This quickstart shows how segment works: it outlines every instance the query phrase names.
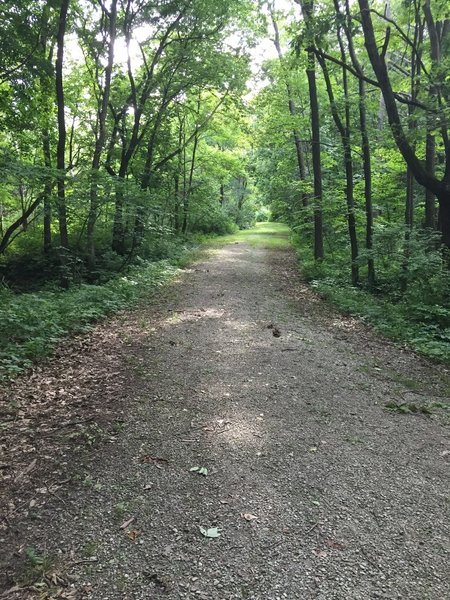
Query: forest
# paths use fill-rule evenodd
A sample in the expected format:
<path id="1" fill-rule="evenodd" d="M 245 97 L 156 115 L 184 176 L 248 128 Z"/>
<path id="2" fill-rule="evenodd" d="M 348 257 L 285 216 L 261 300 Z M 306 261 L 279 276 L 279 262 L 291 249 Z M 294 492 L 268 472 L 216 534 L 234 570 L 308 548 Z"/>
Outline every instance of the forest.
<path id="1" fill-rule="evenodd" d="M 70 332 L 86 330 L 91 322 L 131 304 L 166 279 L 212 236 L 225 235 L 270 219 L 290 226 L 302 274 L 322 296 L 431 358 L 450 360 L 450 74 L 450 12 L 446 0 L 329 0 L 320 3 L 313 0 L 53 0 L 3 1 L 0 6 L 0 285 L 1 376 L 8 380 L 45 354 Z"/>

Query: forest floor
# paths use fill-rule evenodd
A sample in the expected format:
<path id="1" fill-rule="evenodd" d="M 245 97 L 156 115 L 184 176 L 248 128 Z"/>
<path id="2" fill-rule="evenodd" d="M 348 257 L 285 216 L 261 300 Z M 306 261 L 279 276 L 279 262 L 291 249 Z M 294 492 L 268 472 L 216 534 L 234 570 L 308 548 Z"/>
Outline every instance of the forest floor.
<path id="1" fill-rule="evenodd" d="M 442 600 L 450 597 L 449 473 L 450 449 L 448 410 L 449 372 L 378 336 L 358 320 L 337 314 L 300 279 L 296 257 L 281 226 L 245 232 L 184 271 L 152 300 L 97 326 L 94 331 L 62 345 L 55 357 L 19 378 L 2 398 L 2 519 L 0 523 L 0 597 L 14 600 L 63 598 L 99 600 L 184 599 L 322 600 L 391 599 Z"/>

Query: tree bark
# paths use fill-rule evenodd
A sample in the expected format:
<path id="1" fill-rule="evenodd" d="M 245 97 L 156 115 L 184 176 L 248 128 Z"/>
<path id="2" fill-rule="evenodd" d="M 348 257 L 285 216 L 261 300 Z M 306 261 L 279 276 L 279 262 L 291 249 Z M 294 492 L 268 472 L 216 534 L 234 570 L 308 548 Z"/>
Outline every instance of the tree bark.
<path id="1" fill-rule="evenodd" d="M 320 130 L 320 117 L 317 93 L 315 66 L 315 56 L 313 42 L 312 22 L 314 6 L 314 0 L 295 0 L 301 7 L 304 18 L 309 41 L 311 45 L 307 48 L 307 66 L 306 71 L 308 83 L 311 115 L 312 147 L 313 180 L 314 182 L 314 256 L 316 260 L 320 260 L 324 258 L 323 234 L 323 218 L 322 201 L 323 197 L 321 159 Z"/>
<path id="2" fill-rule="evenodd" d="M 55 67 L 56 98 L 57 106 L 58 135 L 57 154 L 57 161 L 58 177 L 57 181 L 58 215 L 60 235 L 60 243 L 62 250 L 62 255 L 69 246 L 67 222 L 67 214 L 65 194 L 65 159 L 66 137 L 65 110 L 63 79 L 64 45 L 64 39 L 66 31 L 67 17 L 68 9 L 70 0 L 62 0 L 61 5 L 57 35 L 57 55 Z"/>
<path id="3" fill-rule="evenodd" d="M 358 75 L 358 81 L 359 101 L 358 105 L 359 113 L 359 121 L 361 136 L 361 145 L 363 161 L 364 188 L 366 225 L 365 246 L 367 254 L 368 284 L 369 291 L 374 288 L 376 279 L 375 268 L 373 254 L 373 218 L 372 185 L 371 154 L 367 123 L 366 102 L 366 83 L 364 77 L 363 69 L 355 53 L 352 34 L 349 0 L 345 0 L 345 18 L 343 21 L 343 27 L 347 38 L 349 54 L 354 68 Z M 338 18 L 341 14 L 338 0 L 334 0 L 335 10 Z"/>
<path id="4" fill-rule="evenodd" d="M 429 190 L 425 188 L 425 227 L 434 230 L 436 229 L 436 216 L 435 195 Z M 428 131 L 426 137 L 426 167 L 429 172 L 434 174 L 435 170 L 435 163 L 436 159 L 435 154 L 435 138 L 433 134 Z"/>
<path id="5" fill-rule="evenodd" d="M 352 285 L 356 286 L 359 282 L 358 259 L 358 247 L 354 206 L 353 179 L 353 165 L 352 152 L 350 140 L 350 117 L 348 105 L 348 86 L 345 68 L 343 71 L 344 81 L 343 79 L 344 95 L 346 104 L 345 115 L 345 124 L 343 123 L 336 106 L 334 95 L 328 70 L 325 60 L 318 55 L 318 60 L 323 72 L 331 109 L 333 119 L 340 135 L 343 149 L 345 171 L 346 175 L 345 193 L 347 206 L 347 219 L 351 251 L 351 275 Z"/>

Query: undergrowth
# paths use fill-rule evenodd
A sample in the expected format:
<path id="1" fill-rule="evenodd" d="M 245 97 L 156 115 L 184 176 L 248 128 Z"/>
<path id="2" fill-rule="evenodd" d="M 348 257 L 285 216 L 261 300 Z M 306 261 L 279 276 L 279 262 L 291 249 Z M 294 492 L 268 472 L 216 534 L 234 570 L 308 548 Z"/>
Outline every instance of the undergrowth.
<path id="1" fill-rule="evenodd" d="M 178 253 L 175 259 L 166 259 L 155 262 L 144 262 L 128 270 L 126 274 L 114 278 L 101 285 L 80 284 L 67 290 L 57 288 L 31 293 L 15 294 L 6 287 L 0 288 L 0 336 L 2 343 L 0 354 L 0 382 L 5 383 L 27 368 L 31 366 L 34 360 L 49 356 L 60 341 L 69 334 L 84 332 L 91 328 L 91 324 L 137 302 L 140 298 L 149 296 L 164 283 L 173 278 L 179 267 L 186 265 L 195 256 L 195 248 L 185 248 L 183 253 Z"/>
<path id="2" fill-rule="evenodd" d="M 336 253 L 321 262 L 313 261 L 303 242 L 294 236 L 294 242 L 300 261 L 300 268 L 312 287 L 319 291 L 322 297 L 332 303 L 345 313 L 358 316 L 387 337 L 405 342 L 414 350 L 428 357 L 450 363 L 450 277 L 439 249 L 428 250 L 422 241 L 413 241 L 417 246 L 414 257 L 408 266 L 406 288 L 403 292 L 400 287 L 401 278 L 404 274 L 401 268 L 401 259 L 386 261 L 386 266 L 378 259 L 377 286 L 371 293 L 363 284 L 359 287 L 350 286 L 349 279 L 348 257 L 342 253 Z M 360 273 L 364 282 L 365 267 L 362 259 Z"/>

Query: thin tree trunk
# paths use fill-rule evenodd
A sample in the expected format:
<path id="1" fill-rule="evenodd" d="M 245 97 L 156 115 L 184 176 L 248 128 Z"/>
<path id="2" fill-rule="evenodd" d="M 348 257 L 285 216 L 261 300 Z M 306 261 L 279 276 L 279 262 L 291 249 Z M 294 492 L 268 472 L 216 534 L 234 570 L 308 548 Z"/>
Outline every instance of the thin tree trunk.
<path id="1" fill-rule="evenodd" d="M 429 189 L 425 189 L 425 227 L 434 230 L 436 229 L 436 215 L 435 196 Z M 435 150 L 435 138 L 433 134 L 428 131 L 426 137 L 426 167 L 429 172 L 434 174 L 435 170 L 436 153 Z"/>
<path id="2" fill-rule="evenodd" d="M 88 263 L 90 271 L 95 268 L 96 257 L 95 238 L 94 234 L 98 213 L 98 178 L 101 158 L 106 136 L 106 122 L 110 93 L 112 75 L 112 71 L 114 63 L 114 47 L 116 35 L 117 0 L 112 0 L 110 9 L 107 15 L 109 22 L 109 36 L 108 59 L 104 74 L 105 79 L 104 86 L 101 96 L 101 102 L 97 117 L 97 130 L 94 151 L 91 168 L 90 203 L 86 233 L 87 237 L 88 257 Z"/>
<path id="3" fill-rule="evenodd" d="M 366 111 L 366 103 L 365 82 L 360 77 L 359 82 L 359 119 L 360 125 L 363 160 L 364 186 L 366 226 L 365 246 L 368 256 L 367 260 L 368 274 L 368 286 L 371 291 L 374 288 L 376 279 L 375 270 L 374 259 L 372 254 L 373 250 L 373 217 L 372 192 L 371 152 L 367 126 Z"/>
<path id="4" fill-rule="evenodd" d="M 414 221 L 414 176 L 411 167 L 407 164 L 406 178 L 405 227 L 405 234 L 404 253 L 400 286 L 402 292 L 406 291 L 408 283 L 408 275 L 411 252 L 410 245 L 411 241 L 411 237 Z M 418 93 L 418 83 L 420 75 L 420 62 L 417 61 L 417 56 L 420 51 L 420 46 L 422 39 L 423 28 L 421 24 L 419 15 L 417 9 L 415 12 L 414 37 L 411 55 L 410 92 L 412 100 L 416 100 Z M 417 128 L 416 122 L 414 118 L 415 107 L 408 104 L 408 128 L 414 139 L 414 133 Z M 412 147 L 415 152 L 415 144 L 413 141 Z"/>
<path id="5" fill-rule="evenodd" d="M 183 202 L 183 216 L 182 233 L 186 235 L 188 224 L 188 219 L 190 202 L 190 198 L 192 190 L 193 178 L 196 156 L 199 140 L 199 135 L 195 135 L 193 147 L 191 162 L 187 187 L 184 191 Z"/>
<path id="6" fill-rule="evenodd" d="M 363 70 L 359 62 L 354 49 L 352 34 L 349 0 L 345 0 L 345 18 L 343 21 L 343 27 L 346 35 L 350 57 L 354 68 L 359 76 L 358 81 L 359 101 L 358 105 L 359 111 L 359 121 L 361 136 L 361 144 L 363 160 L 364 188 L 366 225 L 365 246 L 367 254 L 368 282 L 368 287 L 370 291 L 374 288 L 376 279 L 375 272 L 375 267 L 373 255 L 373 217 L 371 155 L 367 123 L 366 108 L 366 90 Z M 338 0 L 334 0 L 335 10 L 338 17 L 342 17 Z"/>
<path id="7" fill-rule="evenodd" d="M 324 259 L 323 232 L 323 220 L 322 199 L 323 195 L 322 182 L 321 156 L 320 133 L 320 117 L 317 93 L 315 63 L 315 58 L 314 47 L 310 46 L 307 50 L 307 64 L 306 71 L 308 83 L 311 116 L 313 177 L 314 185 L 314 256 L 316 260 Z M 295 0 L 301 7 L 309 37 L 312 41 L 313 37 L 313 24 L 314 0 Z"/>
<path id="8" fill-rule="evenodd" d="M 177 173 L 174 178 L 174 193 L 175 197 L 174 214 L 174 227 L 177 234 L 180 230 L 180 212 L 179 183 L 179 174 Z"/>
<path id="9" fill-rule="evenodd" d="M 46 69 L 42 68 L 40 71 L 40 83 L 42 104 L 44 109 L 42 117 L 43 121 L 42 130 L 42 149 L 44 160 L 44 164 L 48 171 L 44 186 L 44 193 L 43 202 L 44 206 L 43 225 L 43 243 L 44 253 L 48 254 L 52 246 L 52 234 L 51 230 L 52 214 L 51 197 L 53 186 L 52 178 L 50 171 L 52 167 L 52 163 L 50 141 L 50 130 L 51 106 L 53 99 L 52 87 L 53 83 Z M 49 19 L 49 9 L 46 5 L 43 10 L 42 27 L 42 33 L 40 39 L 41 58 L 50 65 L 52 61 L 53 51 L 52 46 L 47 57 L 47 39 Z"/>
<path id="10" fill-rule="evenodd" d="M 52 233 L 51 231 L 52 215 L 51 196 L 53 187 L 52 177 L 48 174 L 44 186 L 44 196 L 43 201 L 44 205 L 43 224 L 43 237 L 44 251 L 47 255 L 52 247 Z M 51 155 L 49 133 L 48 126 L 44 125 L 42 136 L 42 144 L 44 159 L 44 163 L 47 169 L 51 170 Z"/>
<path id="11" fill-rule="evenodd" d="M 345 193 L 347 206 L 347 219 L 351 251 L 351 275 L 352 285 L 356 286 L 359 282 L 359 276 L 357 260 L 358 258 L 358 248 L 354 207 L 353 180 L 353 163 L 351 146 L 350 141 L 350 117 L 348 105 L 348 84 L 345 69 L 343 69 L 343 78 L 344 95 L 346 103 L 345 116 L 345 124 L 343 123 L 336 106 L 334 95 L 328 70 L 325 60 L 318 55 L 318 59 L 322 69 L 325 81 L 331 109 L 332 115 L 341 138 L 343 150 L 346 179 Z"/>
<path id="12" fill-rule="evenodd" d="M 65 193 L 65 156 L 66 138 L 65 111 L 63 80 L 64 40 L 66 30 L 67 14 L 70 0 L 62 0 L 59 18 L 59 22 L 57 36 L 57 57 L 55 67 L 56 97 L 57 105 L 58 136 L 57 157 L 58 180 L 57 178 L 58 215 L 60 235 L 60 243 L 62 250 L 61 254 L 64 255 L 64 250 L 69 248 L 67 221 L 67 215 Z"/>

